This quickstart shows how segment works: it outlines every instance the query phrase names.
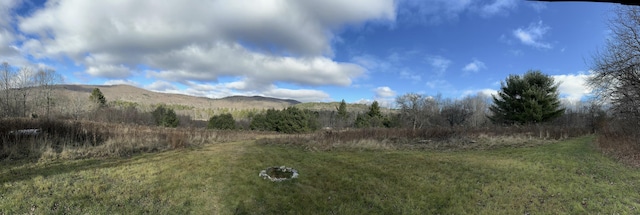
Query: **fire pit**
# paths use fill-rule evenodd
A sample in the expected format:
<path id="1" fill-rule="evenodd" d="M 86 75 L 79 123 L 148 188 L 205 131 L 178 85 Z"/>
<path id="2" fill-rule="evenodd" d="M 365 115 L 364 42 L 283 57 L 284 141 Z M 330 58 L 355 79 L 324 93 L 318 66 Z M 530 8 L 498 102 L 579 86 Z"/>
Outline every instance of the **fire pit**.
<path id="1" fill-rule="evenodd" d="M 277 166 L 275 167 L 270 167 L 264 170 L 263 170 L 259 173 L 259 177 L 261 177 L 264 179 L 268 179 L 274 182 L 278 182 L 288 180 L 295 178 L 297 178 L 299 174 L 297 170 L 289 167 L 282 166 L 278 167 Z"/>

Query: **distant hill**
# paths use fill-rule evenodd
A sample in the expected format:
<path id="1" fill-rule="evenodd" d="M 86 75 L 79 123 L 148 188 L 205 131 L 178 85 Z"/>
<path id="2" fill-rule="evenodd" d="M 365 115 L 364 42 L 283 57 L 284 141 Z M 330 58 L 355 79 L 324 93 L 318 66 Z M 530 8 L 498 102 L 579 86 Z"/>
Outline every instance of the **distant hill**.
<path id="1" fill-rule="evenodd" d="M 175 94 L 155 92 L 128 85 L 59 85 L 55 88 L 58 94 L 71 98 L 81 97 L 88 98 L 94 88 L 99 88 L 106 98 L 108 102 L 112 102 L 116 101 L 134 103 L 141 105 L 154 105 L 162 103 L 169 105 L 178 105 L 200 109 L 231 109 L 236 110 L 251 109 L 255 109 L 259 110 L 272 108 L 279 109 L 285 108 L 300 103 L 299 101 L 287 99 L 282 99 L 258 96 L 234 96 L 216 99 L 179 94 Z"/>
<path id="2" fill-rule="evenodd" d="M 304 103 L 296 104 L 295 107 L 297 107 L 301 109 L 307 109 L 317 111 L 336 111 L 340 104 L 340 102 L 307 102 L 309 103 Z M 349 112 L 353 112 L 362 113 L 368 111 L 368 105 L 364 104 L 351 103 L 347 103 L 347 111 Z"/>
<path id="3" fill-rule="evenodd" d="M 178 114 L 190 116 L 194 119 L 203 120 L 207 120 L 211 116 L 223 113 L 230 113 L 239 118 L 245 118 L 250 116 L 252 112 L 270 109 L 282 109 L 293 106 L 303 109 L 307 109 L 317 111 L 335 111 L 340 102 L 316 102 L 302 103 L 296 100 L 275 98 L 259 96 L 232 96 L 216 99 L 179 94 L 164 93 L 156 92 L 128 85 L 56 85 L 54 89 L 54 93 L 59 100 L 63 110 L 70 111 L 77 109 L 80 106 L 85 106 L 89 104 L 88 99 L 93 89 L 97 88 L 101 90 L 110 105 L 123 107 L 132 106 L 144 111 L 151 111 L 157 104 L 166 104 L 175 110 Z M 347 104 L 347 110 L 352 113 L 365 113 L 368 109 L 368 105 L 362 104 Z M 382 107 L 383 112 L 394 111 Z"/>

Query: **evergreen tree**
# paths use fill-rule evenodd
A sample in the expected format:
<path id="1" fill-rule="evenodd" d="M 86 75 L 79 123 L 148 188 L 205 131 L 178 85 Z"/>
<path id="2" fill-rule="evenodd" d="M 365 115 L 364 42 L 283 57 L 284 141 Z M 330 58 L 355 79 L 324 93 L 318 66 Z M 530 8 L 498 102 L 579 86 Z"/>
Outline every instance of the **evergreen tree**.
<path id="1" fill-rule="evenodd" d="M 301 133 L 316 130 L 320 127 L 317 114 L 308 110 L 302 110 L 295 107 L 290 107 L 284 110 L 279 110 L 269 109 L 264 113 L 255 115 L 252 120 L 250 126 L 251 130 L 258 130 L 273 131 L 285 133 Z"/>
<path id="2" fill-rule="evenodd" d="M 209 120 L 207 128 L 212 129 L 231 130 L 236 129 L 236 123 L 232 115 L 228 113 L 226 114 L 222 114 L 211 117 Z"/>
<path id="3" fill-rule="evenodd" d="M 106 99 L 103 94 L 100 90 L 99 88 L 94 88 L 89 98 L 90 98 L 91 101 L 99 105 L 99 107 L 103 107 L 106 106 L 107 102 Z"/>
<path id="4" fill-rule="evenodd" d="M 343 127 L 349 116 L 349 114 L 347 110 L 347 105 L 344 99 L 342 99 L 342 100 L 337 108 L 337 116 L 339 127 Z"/>
<path id="5" fill-rule="evenodd" d="M 383 118 L 383 116 L 380 109 L 379 104 L 377 101 L 374 101 L 369 108 L 369 111 L 367 113 L 368 116 L 372 118 Z"/>
<path id="6" fill-rule="evenodd" d="M 369 107 L 369 110 L 364 114 L 358 114 L 355 121 L 355 127 L 359 128 L 376 127 L 389 127 L 393 125 L 390 119 L 384 116 L 383 115 L 380 109 L 379 103 L 375 100 Z"/>
<path id="7" fill-rule="evenodd" d="M 355 123 L 354 123 L 356 128 L 366 128 L 371 127 L 370 123 L 370 119 L 369 115 L 365 114 L 358 114 L 356 118 Z"/>
<path id="8" fill-rule="evenodd" d="M 498 96 L 493 96 L 494 104 L 489 108 L 493 115 L 489 117 L 493 122 L 510 124 L 517 123 L 521 124 L 546 122 L 556 118 L 562 115 L 564 111 L 560 106 L 558 87 L 553 78 L 538 71 L 529 71 L 522 76 L 516 75 L 510 75 L 501 85 L 501 89 L 498 93 Z"/>
<path id="9" fill-rule="evenodd" d="M 179 120 L 174 110 L 165 106 L 166 105 L 160 105 L 152 112 L 152 116 L 153 116 L 156 123 L 156 125 L 164 127 L 177 127 L 179 123 Z"/>

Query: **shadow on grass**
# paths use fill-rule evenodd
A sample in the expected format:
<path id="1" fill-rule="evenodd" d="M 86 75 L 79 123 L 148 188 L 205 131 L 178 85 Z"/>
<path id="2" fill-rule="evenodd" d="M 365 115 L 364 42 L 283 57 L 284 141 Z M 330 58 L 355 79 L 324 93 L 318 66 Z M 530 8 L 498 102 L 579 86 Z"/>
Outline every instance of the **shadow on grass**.
<path id="1" fill-rule="evenodd" d="M 141 164 L 153 162 L 160 159 L 171 159 L 167 157 L 179 156 L 177 153 L 167 154 L 162 155 L 154 154 L 141 154 L 128 158 L 115 158 L 93 159 L 70 160 L 66 160 L 38 163 L 28 159 L 15 161 L 8 161 L 0 162 L 0 184 L 16 182 L 25 180 L 29 180 L 38 176 L 47 177 L 74 172 L 78 172 L 86 170 L 91 170 L 109 168 L 125 165 Z"/>

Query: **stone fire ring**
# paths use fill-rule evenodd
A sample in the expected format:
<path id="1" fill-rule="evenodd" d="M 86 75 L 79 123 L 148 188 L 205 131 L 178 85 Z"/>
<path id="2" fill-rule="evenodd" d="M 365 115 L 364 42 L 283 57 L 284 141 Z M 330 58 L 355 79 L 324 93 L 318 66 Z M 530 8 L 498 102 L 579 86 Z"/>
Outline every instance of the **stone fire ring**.
<path id="1" fill-rule="evenodd" d="M 282 166 L 273 166 L 275 167 L 270 167 L 264 170 L 263 170 L 259 173 L 259 177 L 262 177 L 263 179 L 267 179 L 273 182 L 279 182 L 292 179 L 294 178 L 298 178 L 299 175 L 297 170 L 290 167 Z"/>

